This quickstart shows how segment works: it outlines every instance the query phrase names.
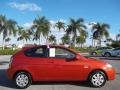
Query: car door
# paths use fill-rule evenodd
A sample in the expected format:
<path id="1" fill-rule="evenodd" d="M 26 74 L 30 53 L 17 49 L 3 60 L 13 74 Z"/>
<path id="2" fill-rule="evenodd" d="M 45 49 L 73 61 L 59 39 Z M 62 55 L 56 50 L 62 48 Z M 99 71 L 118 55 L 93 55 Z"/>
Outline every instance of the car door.
<path id="1" fill-rule="evenodd" d="M 42 81 L 46 80 L 50 80 L 52 77 L 53 79 L 52 72 L 54 68 L 53 64 L 53 60 L 51 59 L 50 61 L 47 56 L 48 52 L 48 49 L 45 47 L 36 47 L 38 48 L 33 48 L 28 50 L 25 52 L 27 57 L 28 58 L 25 58 L 29 64 L 29 68 L 32 72 L 34 75 L 35 82 L 36 81 L 41 81 L 42 79 Z"/>
<path id="2" fill-rule="evenodd" d="M 83 63 L 78 60 L 76 60 L 75 55 L 74 53 L 64 48 L 57 47 L 53 48 L 55 47 L 51 48 L 50 48 L 49 52 L 50 50 L 49 60 L 53 60 L 54 64 L 53 62 L 54 68 L 54 75 L 53 80 L 60 80 L 64 81 L 63 80 L 67 81 L 74 80 L 82 80 L 84 76 L 83 77 L 84 73 L 84 68 L 83 70 L 84 66 Z M 52 56 L 51 54 L 52 52 Z"/>
<path id="3" fill-rule="evenodd" d="M 113 53 L 113 56 L 120 56 L 120 48 L 115 48 L 117 49 L 114 49 L 112 53 Z"/>

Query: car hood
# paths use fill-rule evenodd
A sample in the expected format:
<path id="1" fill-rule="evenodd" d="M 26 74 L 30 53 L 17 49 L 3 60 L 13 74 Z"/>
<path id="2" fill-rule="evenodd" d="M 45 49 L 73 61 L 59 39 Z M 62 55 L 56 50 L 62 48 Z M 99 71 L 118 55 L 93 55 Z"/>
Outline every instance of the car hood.
<path id="1" fill-rule="evenodd" d="M 87 57 L 86 62 L 90 64 L 89 65 L 97 66 L 101 66 L 106 64 L 108 63 L 104 61 L 99 59 L 92 58 L 88 58 Z"/>

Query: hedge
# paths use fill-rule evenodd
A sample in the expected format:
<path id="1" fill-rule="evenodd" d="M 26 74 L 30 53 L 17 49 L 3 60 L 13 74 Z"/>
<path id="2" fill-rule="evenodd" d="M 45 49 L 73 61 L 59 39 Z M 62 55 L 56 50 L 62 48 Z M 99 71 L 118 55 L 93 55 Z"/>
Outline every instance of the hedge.
<path id="1" fill-rule="evenodd" d="M 6 49 L 4 50 L 0 50 L 0 55 L 11 55 L 15 54 L 18 50 Z"/>

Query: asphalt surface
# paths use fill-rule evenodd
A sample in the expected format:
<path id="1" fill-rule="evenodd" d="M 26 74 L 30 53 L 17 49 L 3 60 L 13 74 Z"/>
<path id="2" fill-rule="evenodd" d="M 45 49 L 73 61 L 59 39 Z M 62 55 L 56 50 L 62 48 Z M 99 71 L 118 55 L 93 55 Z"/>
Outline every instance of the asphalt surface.
<path id="1" fill-rule="evenodd" d="M 100 59 L 99 58 L 113 65 L 113 66 L 116 70 L 116 79 L 112 81 L 109 81 L 105 84 L 106 85 L 100 88 L 96 88 L 90 87 L 87 83 L 83 82 L 42 82 L 34 83 L 28 88 L 26 89 L 29 90 L 120 90 L 119 86 L 120 88 L 120 57 L 110 57 L 106 58 L 102 57 L 93 57 L 91 58 L 96 58 Z M 10 56 L 0 56 L 0 90 L 15 90 L 17 89 L 12 82 L 13 81 L 8 80 L 6 74 L 6 69 L 8 68 L 8 64 L 10 59 Z"/>

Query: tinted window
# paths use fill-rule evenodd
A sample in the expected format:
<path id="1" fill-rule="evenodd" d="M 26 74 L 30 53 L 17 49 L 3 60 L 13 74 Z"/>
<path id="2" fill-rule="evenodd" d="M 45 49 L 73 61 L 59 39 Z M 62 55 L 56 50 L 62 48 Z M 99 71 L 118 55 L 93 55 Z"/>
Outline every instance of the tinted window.
<path id="1" fill-rule="evenodd" d="M 25 53 L 26 56 L 35 57 L 45 57 L 46 55 L 45 48 L 33 48 L 26 50 Z"/>

